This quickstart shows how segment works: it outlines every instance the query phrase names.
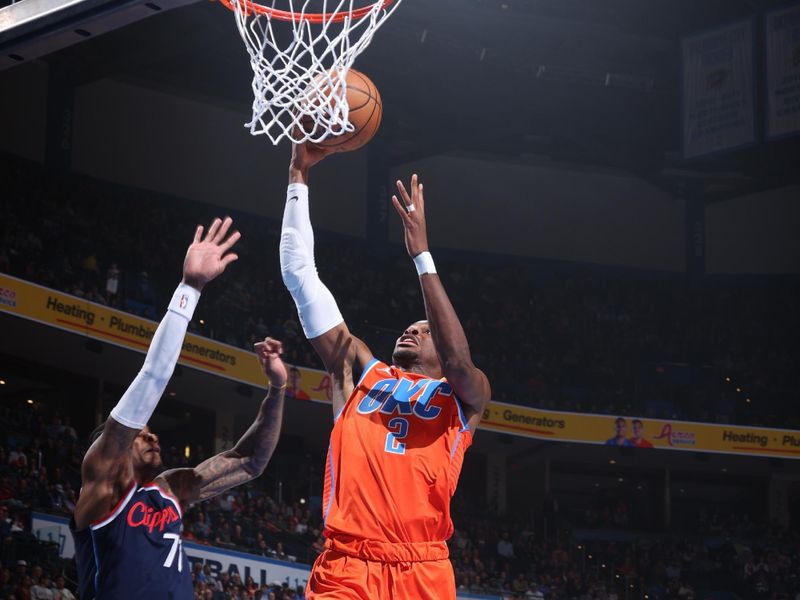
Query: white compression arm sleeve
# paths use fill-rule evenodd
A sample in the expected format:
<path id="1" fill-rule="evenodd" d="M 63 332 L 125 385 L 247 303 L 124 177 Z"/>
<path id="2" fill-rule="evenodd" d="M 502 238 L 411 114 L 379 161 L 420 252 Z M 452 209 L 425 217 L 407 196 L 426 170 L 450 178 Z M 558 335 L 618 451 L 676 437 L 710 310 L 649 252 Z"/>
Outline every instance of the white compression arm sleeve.
<path id="1" fill-rule="evenodd" d="M 112 411 L 111 416 L 121 424 L 134 429 L 143 429 L 152 415 L 163 393 L 176 365 L 187 329 L 200 296 L 200 292 L 190 286 L 181 283 L 173 295 L 168 311 L 156 330 L 148 350 L 143 367 Z"/>
<path id="2" fill-rule="evenodd" d="M 286 203 L 283 217 L 280 244 L 280 260 L 282 277 L 285 285 L 295 301 L 300 321 L 307 338 L 313 339 L 328 331 L 344 320 L 331 293 L 319 278 L 314 261 L 314 238 L 309 215 L 308 187 L 303 184 L 293 183 L 288 186 Z"/>

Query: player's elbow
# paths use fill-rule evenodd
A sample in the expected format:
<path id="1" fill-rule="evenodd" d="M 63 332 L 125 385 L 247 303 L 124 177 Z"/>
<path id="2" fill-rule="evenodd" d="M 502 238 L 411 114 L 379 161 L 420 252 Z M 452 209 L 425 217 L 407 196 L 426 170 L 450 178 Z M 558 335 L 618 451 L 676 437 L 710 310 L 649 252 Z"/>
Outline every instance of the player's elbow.
<path id="1" fill-rule="evenodd" d="M 275 444 L 267 444 L 246 457 L 242 462 L 242 466 L 252 479 L 254 479 L 262 475 L 266 469 L 274 450 Z"/>
<path id="2" fill-rule="evenodd" d="M 269 462 L 269 457 L 252 456 L 242 466 L 252 480 L 259 477 L 264 473 Z"/>
<path id="3" fill-rule="evenodd" d="M 443 368 L 443 374 L 452 385 L 458 397 L 477 411 L 481 412 L 489 402 L 491 397 L 491 387 L 484 373 L 473 364 L 471 360 L 457 361 L 450 363 Z"/>
<path id="4" fill-rule="evenodd" d="M 282 280 L 289 291 L 295 290 L 302 286 L 304 275 L 309 269 L 315 269 L 313 258 L 299 232 L 294 229 L 285 228 L 280 237 L 279 254 Z"/>
<path id="5" fill-rule="evenodd" d="M 147 362 L 146 362 L 139 374 L 140 381 L 145 384 L 148 388 L 152 387 L 163 391 L 166 387 L 174 371 L 174 365 L 167 373 L 163 372 L 163 369 L 157 369 Z"/>

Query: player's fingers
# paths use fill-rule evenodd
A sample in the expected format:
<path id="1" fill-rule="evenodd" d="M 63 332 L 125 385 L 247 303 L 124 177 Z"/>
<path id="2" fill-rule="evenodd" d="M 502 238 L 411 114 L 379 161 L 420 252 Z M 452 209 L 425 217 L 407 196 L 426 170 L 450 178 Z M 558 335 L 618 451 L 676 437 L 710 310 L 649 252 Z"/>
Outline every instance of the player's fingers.
<path id="1" fill-rule="evenodd" d="M 402 197 L 403 201 L 406 205 L 413 204 L 406 189 L 401 180 L 397 180 L 396 184 L 401 197 Z"/>
<path id="2" fill-rule="evenodd" d="M 223 253 L 230 249 L 241 237 L 241 233 L 237 230 L 232 233 L 220 246 L 220 248 Z"/>
<path id="3" fill-rule="evenodd" d="M 424 198 L 424 192 L 423 185 L 421 182 L 418 187 L 417 205 L 417 209 L 424 214 L 424 209 L 425 205 Z"/>
<path id="4" fill-rule="evenodd" d="M 214 238 L 221 224 L 221 220 L 219 218 L 215 218 L 207 231 L 205 238 L 205 241 L 213 241 Z"/>
<path id="5" fill-rule="evenodd" d="M 232 223 L 232 218 L 228 216 L 222 221 L 221 225 L 212 241 L 215 243 L 220 243 L 225 237 Z"/>
<path id="6" fill-rule="evenodd" d="M 414 173 L 411 178 L 411 198 L 412 202 L 416 203 L 418 196 L 418 174 Z"/>
<path id="7" fill-rule="evenodd" d="M 238 260 L 238 255 L 234 253 L 232 253 L 224 256 L 221 260 L 222 265 L 223 269 L 225 268 L 231 263 L 237 260 Z"/>
<path id="8" fill-rule="evenodd" d="M 193 243 L 198 243 L 201 241 L 202 237 L 203 229 L 204 229 L 202 225 L 198 225 L 195 232 L 194 236 Z"/>
<path id="9" fill-rule="evenodd" d="M 397 212 L 405 222 L 408 217 L 408 212 L 404 205 L 398 200 L 397 196 L 393 195 L 392 198 L 392 202 Z"/>

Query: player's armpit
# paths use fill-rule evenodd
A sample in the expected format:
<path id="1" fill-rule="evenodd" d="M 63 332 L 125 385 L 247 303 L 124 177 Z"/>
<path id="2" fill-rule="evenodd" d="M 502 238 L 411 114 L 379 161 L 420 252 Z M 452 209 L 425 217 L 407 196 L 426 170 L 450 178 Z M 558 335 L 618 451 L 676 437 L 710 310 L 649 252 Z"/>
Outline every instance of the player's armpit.
<path id="1" fill-rule="evenodd" d="M 346 323 L 342 322 L 332 329 L 317 337 L 310 340 L 312 345 L 322 360 L 332 380 L 332 398 L 334 415 L 338 415 L 353 390 L 355 381 L 353 376 L 354 372 L 359 372 L 373 359 L 373 354 L 364 342 L 350 333 Z"/>
<path id="2" fill-rule="evenodd" d="M 445 370 L 448 382 L 452 385 L 456 395 L 464 406 L 465 413 L 470 429 L 474 433 L 491 398 L 491 389 L 487 376 L 473 364 L 460 366 L 454 365 Z"/>
<path id="3" fill-rule="evenodd" d="M 87 451 L 82 462 L 82 481 L 83 485 L 99 480 L 113 480 L 131 471 L 131 450 L 133 443 L 140 431 L 126 426 L 116 421 L 113 417 L 109 417 L 106 422 L 102 433 Z"/>

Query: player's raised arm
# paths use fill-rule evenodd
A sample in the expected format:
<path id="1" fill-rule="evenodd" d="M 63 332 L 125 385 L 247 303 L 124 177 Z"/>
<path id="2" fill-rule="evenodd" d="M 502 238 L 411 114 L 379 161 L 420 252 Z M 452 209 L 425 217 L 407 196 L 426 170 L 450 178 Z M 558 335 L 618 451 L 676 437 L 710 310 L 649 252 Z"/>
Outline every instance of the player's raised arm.
<path id="1" fill-rule="evenodd" d="M 314 259 L 314 238 L 309 212 L 308 172 L 311 167 L 332 152 L 307 144 L 294 144 L 289 171 L 289 182 L 281 232 L 280 249 L 281 272 L 284 283 L 294 299 L 304 332 L 323 361 L 333 380 L 333 412 L 337 415 L 354 388 L 353 370 L 363 368 L 372 358 L 372 354 L 363 342 L 351 334 L 330 291 L 319 278 Z"/>
<path id="2" fill-rule="evenodd" d="M 170 470 L 159 476 L 166 481 L 169 488 L 185 506 L 192 502 L 205 500 L 260 476 L 264 471 L 276 447 L 280 434 L 287 377 L 286 368 L 281 358 L 283 350 L 282 343 L 269 337 L 255 345 L 256 354 L 269 381 L 269 390 L 261 404 L 255 420 L 232 449 L 223 452 L 204 461 L 196 467 Z"/>
<path id="3" fill-rule="evenodd" d="M 192 243 L 188 248 L 183 267 L 183 279 L 173 295 L 168 311 L 157 328 L 147 353 L 143 367 L 112 411 L 101 434 L 88 450 L 82 462 L 82 489 L 75 511 L 75 521 L 78 531 L 110 512 L 133 481 L 134 474 L 131 450 L 135 440 L 146 426 L 158 403 L 174 370 L 188 326 L 204 285 L 222 273 L 229 264 L 237 259 L 237 255 L 229 251 L 241 236 L 237 230 L 225 238 L 232 223 L 230 217 L 223 220 L 215 219 L 203 238 L 203 226 L 198 226 Z M 147 442 L 153 447 L 142 449 L 143 454 L 157 448 L 157 437 L 149 436 Z"/>
<path id="4" fill-rule="evenodd" d="M 466 416 L 473 433 L 477 426 L 484 410 L 491 398 L 491 389 L 486 375 L 473 364 L 466 335 L 435 268 L 428 246 L 423 189 L 416 174 L 412 176 L 410 195 L 401 181 L 396 181 L 400 197 L 393 196 L 392 201 L 403 222 L 407 249 L 414 262 L 418 272 L 431 333 L 444 375 L 453 387 L 456 394 L 465 405 Z"/>

